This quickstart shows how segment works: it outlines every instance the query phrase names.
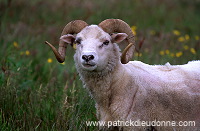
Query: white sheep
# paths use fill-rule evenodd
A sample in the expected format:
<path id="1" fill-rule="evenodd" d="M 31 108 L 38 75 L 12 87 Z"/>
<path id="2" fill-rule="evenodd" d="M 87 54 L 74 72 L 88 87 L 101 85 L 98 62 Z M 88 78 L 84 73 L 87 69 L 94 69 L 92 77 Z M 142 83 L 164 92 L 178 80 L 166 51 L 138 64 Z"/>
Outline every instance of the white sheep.
<path id="1" fill-rule="evenodd" d="M 108 126 L 103 127 L 103 131 L 107 129 L 112 130 L 134 131 L 143 130 L 169 131 L 173 130 L 190 131 L 200 130 L 200 61 L 193 61 L 183 65 L 171 65 L 168 63 L 165 65 L 149 65 L 139 61 L 129 61 L 132 57 L 135 46 L 134 45 L 134 37 L 130 28 L 126 23 L 118 19 L 108 19 L 97 25 L 89 25 L 83 21 L 79 20 L 73 21 L 66 25 L 61 35 L 58 52 L 50 43 L 46 42 L 52 49 L 58 61 L 63 62 L 65 57 L 65 53 L 67 44 L 77 43 L 76 44 L 77 49 L 74 58 L 77 70 L 84 85 L 89 91 L 96 104 L 98 120 L 107 122 L 122 121 L 161 121 L 173 121 L 177 122 L 184 121 L 195 121 L 195 126 L 130 126 L 112 127 L 108 128 Z M 121 55 L 119 47 L 116 43 L 121 43 L 124 39 L 128 44 Z"/>

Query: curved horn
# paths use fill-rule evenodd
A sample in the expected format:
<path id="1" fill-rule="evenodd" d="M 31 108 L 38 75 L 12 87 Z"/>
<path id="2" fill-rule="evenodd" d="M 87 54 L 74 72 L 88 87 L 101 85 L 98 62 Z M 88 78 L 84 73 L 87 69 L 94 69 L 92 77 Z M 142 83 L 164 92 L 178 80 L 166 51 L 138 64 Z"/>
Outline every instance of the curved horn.
<path id="1" fill-rule="evenodd" d="M 74 20 L 76 21 L 72 21 L 65 26 L 61 34 L 61 36 L 68 34 L 76 34 L 78 33 L 84 28 L 88 25 L 87 23 L 81 20 Z M 64 41 L 60 40 L 59 43 L 59 45 L 58 52 L 55 47 L 46 41 L 45 43 L 50 46 L 56 57 L 58 62 L 63 63 L 65 60 L 66 51 L 67 45 Z"/>
<path id="2" fill-rule="evenodd" d="M 134 36 L 130 27 L 127 23 L 119 19 L 108 19 L 103 21 L 99 24 L 99 28 L 100 26 L 105 32 L 110 33 L 118 32 L 121 33 L 125 33 L 129 36 L 126 38 L 126 42 L 127 41 L 129 45 L 125 48 L 121 56 L 121 60 L 122 64 L 124 64 L 128 63 L 131 58 L 132 58 L 135 47 L 134 44 L 135 43 Z"/>

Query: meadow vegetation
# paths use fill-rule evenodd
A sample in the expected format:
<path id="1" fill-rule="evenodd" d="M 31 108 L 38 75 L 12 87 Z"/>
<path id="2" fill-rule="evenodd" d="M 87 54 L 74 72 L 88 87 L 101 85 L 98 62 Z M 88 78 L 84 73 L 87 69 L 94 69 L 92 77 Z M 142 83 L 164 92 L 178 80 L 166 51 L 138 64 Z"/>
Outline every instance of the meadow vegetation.
<path id="1" fill-rule="evenodd" d="M 24 0 L 1 0 L 0 4 L 0 65 L 1 69 L 0 74 L 0 131 L 39 130 L 53 130 L 58 131 L 62 130 L 77 131 L 90 131 L 97 130 L 97 127 L 87 127 L 84 121 L 96 120 L 94 102 L 90 97 L 86 89 L 82 88 L 82 84 L 76 71 L 73 60 L 74 48 L 68 47 L 65 63 L 60 64 L 56 60 L 53 54 L 48 46 L 44 44 L 45 39 L 54 44 L 58 48 L 58 43 L 61 32 L 64 26 L 69 22 L 76 19 L 81 19 L 90 24 L 98 24 L 103 20 L 109 18 L 118 18 L 127 22 L 131 27 L 136 37 L 137 50 L 133 59 L 142 61 L 149 64 L 164 64 L 169 61 L 172 64 L 186 64 L 188 61 L 200 59 L 200 1 L 196 0 L 150 0 L 134 0 L 130 1 L 126 0 L 96 0 L 92 1 L 88 0 L 34 0 L 30 1 Z"/>

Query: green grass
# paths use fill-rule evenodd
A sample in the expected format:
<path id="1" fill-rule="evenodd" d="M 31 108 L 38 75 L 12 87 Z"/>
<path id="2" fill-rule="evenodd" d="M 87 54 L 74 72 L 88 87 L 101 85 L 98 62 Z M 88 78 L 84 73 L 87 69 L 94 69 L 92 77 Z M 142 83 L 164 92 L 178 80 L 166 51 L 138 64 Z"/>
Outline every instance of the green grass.
<path id="1" fill-rule="evenodd" d="M 118 18 L 124 20 L 131 26 L 136 26 L 137 48 L 141 54 L 135 53 L 134 60 L 140 60 L 146 63 L 153 64 L 164 64 L 169 61 L 172 64 L 184 64 L 192 60 L 200 59 L 200 29 L 200 2 L 196 1 L 179 0 L 166 0 L 162 1 L 156 0 L 150 1 L 146 0 L 140 1 L 139 0 L 129 1 L 122 0 L 116 1 L 97 0 L 93 1 L 85 0 L 87 1 L 78 0 L 74 1 L 68 0 L 61 0 L 57 1 L 49 0 L 35 0 L 31 1 L 21 0 L 5 0 L 0 2 L 0 60 L 1 71 L 0 74 L 0 130 L 4 131 L 33 130 L 52 130 L 58 131 L 62 130 L 77 131 L 81 131 L 85 130 L 90 131 L 97 130 L 97 127 L 87 127 L 84 121 L 92 120 L 96 120 L 94 102 L 90 97 L 86 89 L 82 88 L 82 84 L 77 73 L 74 65 L 73 56 L 74 52 L 70 46 L 67 50 L 66 60 L 64 65 L 57 62 L 49 47 L 44 44 L 44 41 L 47 40 L 57 46 L 61 31 L 68 22 L 75 19 L 82 19 L 91 24 L 97 24 L 103 20 L 109 18 Z M 181 35 L 175 35 L 172 30 L 178 30 Z M 50 63 L 46 62 L 49 58 L 53 61 Z M 183 41 L 179 41 L 182 37 Z"/>

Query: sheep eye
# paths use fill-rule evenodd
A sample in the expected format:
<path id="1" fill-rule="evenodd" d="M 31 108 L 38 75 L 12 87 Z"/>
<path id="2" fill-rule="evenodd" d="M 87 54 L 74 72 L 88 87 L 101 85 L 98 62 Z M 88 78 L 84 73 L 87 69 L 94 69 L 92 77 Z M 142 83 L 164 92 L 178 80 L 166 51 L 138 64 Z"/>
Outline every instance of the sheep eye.
<path id="1" fill-rule="evenodd" d="M 80 38 L 79 38 L 75 40 L 76 45 L 77 44 L 81 44 L 82 39 Z"/>
<path id="2" fill-rule="evenodd" d="M 104 45 L 108 45 L 109 43 L 108 39 L 107 41 L 106 39 L 103 43 Z"/>

